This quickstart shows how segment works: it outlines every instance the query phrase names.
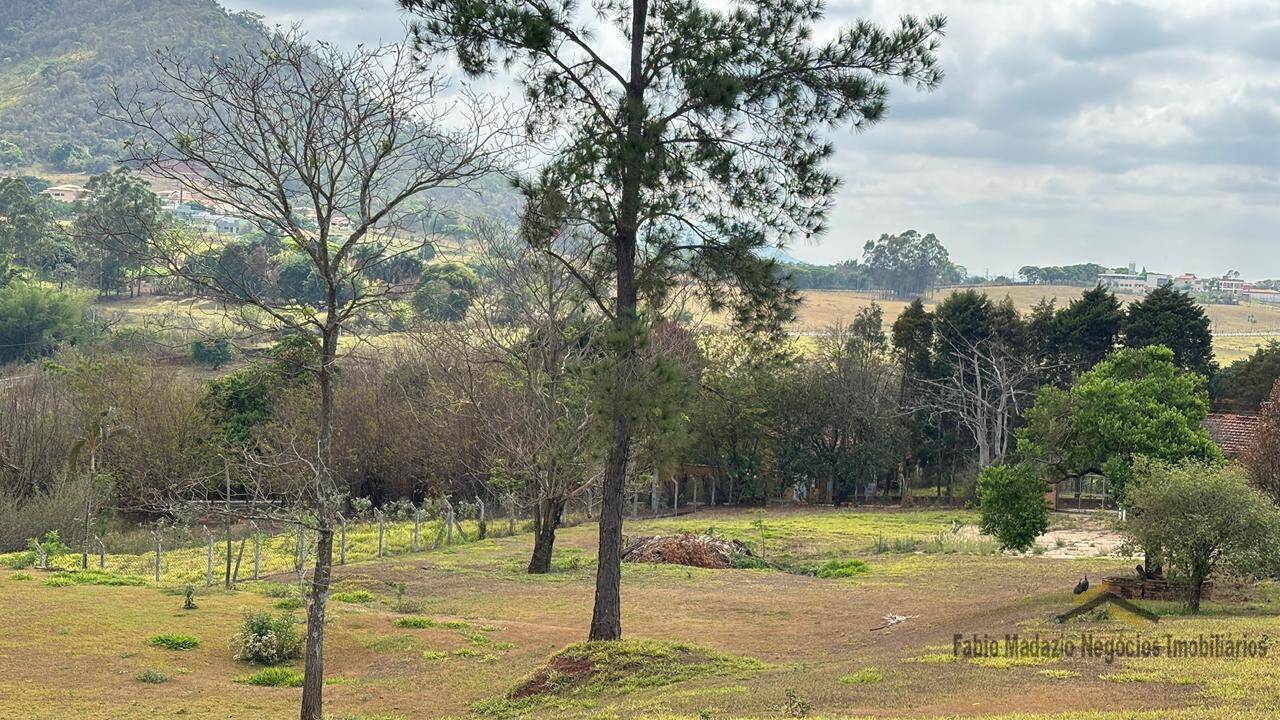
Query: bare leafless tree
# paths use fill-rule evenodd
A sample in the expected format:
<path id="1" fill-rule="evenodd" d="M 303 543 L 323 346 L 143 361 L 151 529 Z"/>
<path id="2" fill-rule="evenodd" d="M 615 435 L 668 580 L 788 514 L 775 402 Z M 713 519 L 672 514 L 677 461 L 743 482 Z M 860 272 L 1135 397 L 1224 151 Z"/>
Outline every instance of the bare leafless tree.
<path id="1" fill-rule="evenodd" d="M 556 532 L 567 502 L 597 483 L 600 471 L 590 424 L 587 369 L 599 350 L 595 343 L 602 319 L 580 284 L 560 260 L 543 251 L 529 248 L 518 236 L 494 224 L 484 224 L 477 233 L 479 250 L 470 261 L 482 279 L 466 323 L 436 323 L 413 334 L 415 345 L 432 359 L 439 373 L 473 412 L 481 413 L 486 421 L 478 425 L 494 455 L 482 459 L 494 463 L 486 469 L 497 492 L 510 491 L 532 512 L 536 540 L 528 569 L 531 574 L 549 572 Z M 575 253 L 576 241 L 566 236 L 555 243 L 561 257 Z"/>
<path id="2" fill-rule="evenodd" d="M 1028 399 L 1033 396 L 1045 369 L 1031 358 L 1012 349 L 996 338 L 985 338 L 975 341 L 958 336 L 939 349 L 947 355 L 953 371 L 940 379 L 923 378 L 918 380 L 923 390 L 915 400 L 924 408 L 954 417 L 971 435 L 977 448 L 980 469 L 999 462 L 1010 449 L 1013 438 L 1014 425 Z"/>
<path id="3" fill-rule="evenodd" d="M 233 307 L 250 307 L 274 329 L 306 338 L 316 351 L 317 431 L 314 446 L 295 448 L 294 459 L 308 468 L 305 488 L 295 496 L 316 534 L 315 564 L 309 596 L 305 680 L 301 710 L 302 720 L 321 720 L 322 714 L 324 617 L 330 582 L 333 529 L 342 501 L 332 470 L 334 387 L 340 337 L 353 331 L 349 322 L 396 298 L 403 288 L 373 279 L 371 269 L 418 250 L 425 241 L 423 219 L 432 217 L 427 191 L 468 186 L 500 169 L 511 157 L 512 122 L 494 104 L 462 91 L 449 93 L 440 73 L 422 72 L 402 47 L 359 48 L 349 53 L 310 43 L 297 31 L 272 36 L 262 48 L 247 47 L 229 56 L 195 64 L 173 51 L 161 52 L 147 87 L 115 90 L 106 114 L 136 131 L 126 153 L 128 164 L 173 183 L 227 213 L 250 220 L 310 259 L 321 288 L 319 302 L 286 297 L 241 278 L 223 276 L 195 260 L 210 240 L 184 232 L 166 232 L 147 244 L 145 260 Z"/>

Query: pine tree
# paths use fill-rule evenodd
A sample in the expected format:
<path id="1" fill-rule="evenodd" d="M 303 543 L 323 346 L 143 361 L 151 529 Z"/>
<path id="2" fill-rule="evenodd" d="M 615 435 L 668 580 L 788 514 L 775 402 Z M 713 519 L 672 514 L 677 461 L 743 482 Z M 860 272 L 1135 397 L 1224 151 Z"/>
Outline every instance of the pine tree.
<path id="1" fill-rule="evenodd" d="M 574 0 L 399 0 L 416 17 L 415 34 L 421 51 L 452 53 L 463 71 L 478 76 L 499 67 L 513 71 L 531 106 L 529 129 L 557 146 L 535 178 L 521 182 L 528 202 L 524 226 L 526 237 L 537 246 L 567 230 L 581 232 L 593 245 L 591 266 L 574 268 L 613 325 L 614 378 L 607 417 L 608 449 L 603 484 L 596 594 L 590 639 L 621 638 L 619 582 L 623 491 L 639 397 L 632 383 L 635 363 L 648 338 L 653 310 L 677 281 L 695 284 L 712 309 L 728 309 L 739 324 L 757 330 L 775 328 L 792 316 L 796 295 L 774 262 L 757 252 L 820 232 L 838 182 L 824 167 L 834 149 L 819 130 L 844 125 L 865 128 L 885 117 L 890 77 L 930 89 L 942 79 L 935 54 L 946 20 L 905 17 L 892 32 L 865 21 L 841 30 L 829 41 L 814 41 L 814 27 L 824 13 L 820 0 L 779 0 L 730 4 L 726 9 L 702 0 L 598 0 L 588 13 Z M 615 38 L 626 44 L 625 63 L 609 51 Z"/>
<path id="2" fill-rule="evenodd" d="M 1142 301 L 1130 305 L 1124 324 L 1124 344 L 1128 347 L 1143 347 L 1151 345 L 1163 345 L 1173 350 L 1176 364 L 1183 369 L 1199 373 L 1211 378 L 1216 369 L 1213 359 L 1211 325 L 1202 307 L 1187 293 L 1177 290 L 1170 286 L 1163 286 L 1152 291 Z"/>

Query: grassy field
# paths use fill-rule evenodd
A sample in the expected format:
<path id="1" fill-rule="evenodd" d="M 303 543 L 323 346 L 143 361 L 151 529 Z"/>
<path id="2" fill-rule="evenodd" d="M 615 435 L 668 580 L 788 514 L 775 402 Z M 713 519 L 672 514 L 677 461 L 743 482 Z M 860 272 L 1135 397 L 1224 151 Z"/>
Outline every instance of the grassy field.
<path id="1" fill-rule="evenodd" d="M 766 557 L 796 566 L 835 558 L 864 560 L 868 570 L 841 580 L 766 570 L 706 570 L 651 564 L 624 567 L 624 629 L 629 637 L 650 639 L 611 648 L 573 646 L 552 664 L 595 663 L 596 679 L 516 700 L 506 694 L 547 663 L 548 658 L 582 639 L 590 617 L 595 529 L 588 524 L 562 531 L 553 573 L 543 577 L 523 574 L 532 538 L 522 534 L 350 564 L 336 573 L 343 601 L 334 601 L 327 648 L 329 717 L 354 720 L 442 717 L 629 718 L 784 717 L 807 711 L 809 717 L 968 717 L 1109 719 L 1274 717 L 1280 710 L 1280 663 L 1266 659 L 1025 657 L 967 658 L 953 654 L 955 634 L 1003 638 L 1006 633 L 1134 638 L 1135 628 L 1100 617 L 1062 627 L 1050 619 L 1072 605 L 1071 586 L 1084 574 L 1121 573 L 1131 560 L 1097 557 L 1072 560 L 994 554 L 983 544 L 956 541 L 974 516 L 960 511 L 737 511 L 628 523 L 628 533 L 711 529 L 759 546 L 762 530 Z M 184 610 L 175 585 L 109 586 L 55 582 L 41 571 L 0 571 L 0 614 L 8 625 L 0 637 L 0 715 L 27 718 L 287 718 L 295 715 L 299 690 L 243 684 L 259 668 L 233 659 L 228 644 L 244 610 L 291 606 L 289 575 L 237 592 L 201 589 L 195 610 Z M 1222 592 L 1199 619 L 1176 616 L 1173 605 L 1154 604 L 1163 620 L 1141 632 L 1182 637 L 1210 633 L 1280 634 L 1280 594 L 1272 584 Z M 160 633 L 194 634 L 200 646 L 183 651 L 153 646 L 149 639 Z M 889 612 L 911 619 L 879 630 Z M 1054 524 L 1074 528 L 1087 519 L 1058 517 Z"/>
<path id="2" fill-rule="evenodd" d="M 228 320 L 219 303 L 200 299 L 180 299 L 143 296 L 134 298 L 108 299 L 95 303 L 95 309 L 113 320 L 118 326 L 152 331 L 183 343 L 210 334 L 236 335 L 238 329 Z M 1280 340 L 1280 308 L 1267 305 L 1205 305 L 1215 333 L 1259 332 L 1272 334 L 1242 337 L 1214 337 L 1215 355 L 1222 366 L 1244 357 L 1273 340 Z M 844 291 L 811 291 L 803 291 L 803 302 L 793 327 L 797 332 L 821 332 L 851 320 L 859 310 L 874 301 L 883 306 L 886 323 L 890 324 L 908 303 L 902 301 L 879 299 L 870 294 Z M 1043 297 L 1056 298 L 1060 308 L 1081 292 L 1081 288 L 1066 286 L 995 286 L 983 289 L 994 298 L 1011 297 L 1021 311 L 1026 312 Z M 358 353 L 392 346 L 401 339 L 398 333 L 347 335 L 343 340 L 343 351 Z M 713 326 L 722 321 L 713 316 L 700 316 L 702 321 Z M 946 296 L 939 294 L 927 299 L 928 306 L 935 305 Z M 1121 296 L 1128 302 L 1136 298 Z"/>
<path id="3" fill-rule="evenodd" d="M 1216 337 L 1214 341 L 1215 354 L 1222 366 L 1243 357 L 1274 339 L 1280 339 L 1280 307 L 1262 304 L 1234 305 L 1215 305 L 1203 306 L 1211 322 L 1213 333 L 1263 332 L 1270 335 L 1247 337 Z M 802 292 L 803 300 L 795 325 L 799 330 L 821 331 L 850 321 L 860 309 L 875 301 L 882 306 L 886 323 L 891 323 L 907 305 L 905 301 L 880 299 L 874 294 L 843 291 L 827 291 L 810 290 Z M 997 301 L 1008 295 L 1021 312 L 1026 313 L 1043 298 L 1055 299 L 1058 307 L 1063 307 L 1083 292 L 1083 288 L 1071 286 L 1036 286 L 1014 285 L 981 288 L 984 292 Z M 925 299 L 930 308 L 945 298 L 948 292 L 938 292 Z M 1121 295 L 1121 300 L 1126 303 L 1135 301 L 1139 297 Z"/>

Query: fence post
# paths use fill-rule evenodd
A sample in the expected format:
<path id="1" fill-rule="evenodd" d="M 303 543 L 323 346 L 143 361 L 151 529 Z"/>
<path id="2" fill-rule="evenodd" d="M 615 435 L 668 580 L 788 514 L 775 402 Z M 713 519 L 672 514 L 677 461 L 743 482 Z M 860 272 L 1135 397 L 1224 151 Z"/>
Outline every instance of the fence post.
<path id="1" fill-rule="evenodd" d="M 421 509 L 415 506 L 413 531 L 412 540 L 412 552 L 417 553 L 419 550 L 419 534 L 421 518 Z"/>
<path id="2" fill-rule="evenodd" d="M 344 566 L 346 562 L 347 544 L 347 522 L 344 516 L 338 514 L 340 526 L 340 549 L 339 564 Z"/>
<path id="3" fill-rule="evenodd" d="M 162 537 L 158 530 L 152 533 L 156 541 L 155 558 L 154 578 L 156 582 L 160 582 L 161 578 L 163 554 Z"/>
<path id="4" fill-rule="evenodd" d="M 256 522 L 251 522 L 253 529 L 254 548 L 253 563 L 253 569 L 252 580 L 258 580 L 260 576 L 260 551 L 261 535 L 259 527 Z"/>
<path id="5" fill-rule="evenodd" d="M 214 543 L 213 536 L 208 527 L 204 527 L 208 540 L 208 544 L 206 582 L 206 586 L 212 586 L 213 582 Z"/>
<path id="6" fill-rule="evenodd" d="M 377 557 L 381 559 L 384 555 L 385 549 L 385 519 L 383 513 L 379 510 L 374 510 L 378 524 L 378 542 Z"/>
<path id="7" fill-rule="evenodd" d="M 516 530 L 516 498 L 514 493 L 509 495 L 508 518 L 508 535 L 514 535 Z"/>
<path id="8" fill-rule="evenodd" d="M 451 545 L 453 542 L 453 526 L 455 522 L 455 514 L 452 504 L 446 498 L 445 502 L 447 507 L 446 516 L 446 545 Z"/>
<path id="9" fill-rule="evenodd" d="M 99 549 L 99 565 L 100 569 L 105 569 L 106 556 L 105 545 L 101 539 L 101 538 L 95 535 L 94 537 Z"/>
<path id="10" fill-rule="evenodd" d="M 478 534 L 479 539 L 483 539 L 487 536 L 487 531 L 485 513 L 485 505 L 482 499 L 477 498 L 478 506 Z"/>

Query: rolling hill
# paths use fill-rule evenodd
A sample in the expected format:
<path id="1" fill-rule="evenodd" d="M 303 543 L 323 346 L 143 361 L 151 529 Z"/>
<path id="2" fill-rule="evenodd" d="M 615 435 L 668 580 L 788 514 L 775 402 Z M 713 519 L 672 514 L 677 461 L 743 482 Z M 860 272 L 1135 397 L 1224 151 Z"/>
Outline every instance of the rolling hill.
<path id="1" fill-rule="evenodd" d="M 173 47 L 195 61 L 261 41 L 266 31 L 253 14 L 228 12 L 212 0 L 0 0 L 0 141 L 11 143 L 22 152 L 24 164 L 36 164 L 67 172 L 97 171 L 109 164 L 127 132 L 99 114 L 98 105 L 107 97 L 111 86 L 132 87 L 144 79 L 155 50 Z"/>

